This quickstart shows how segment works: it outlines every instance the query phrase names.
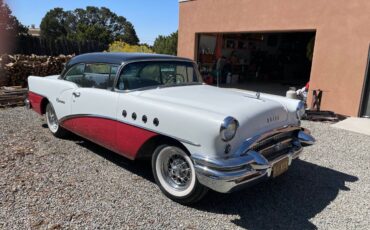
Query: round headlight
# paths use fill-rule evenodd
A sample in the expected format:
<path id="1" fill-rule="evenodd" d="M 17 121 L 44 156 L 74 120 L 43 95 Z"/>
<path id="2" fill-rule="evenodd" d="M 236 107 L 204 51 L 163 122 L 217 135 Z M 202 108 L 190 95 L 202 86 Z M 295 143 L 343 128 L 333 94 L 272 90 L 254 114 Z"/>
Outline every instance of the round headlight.
<path id="1" fill-rule="evenodd" d="M 227 141 L 229 141 L 233 139 L 236 133 L 237 129 L 239 125 L 237 120 L 231 117 L 226 117 L 228 118 L 225 118 L 221 126 L 220 131 L 220 135 L 222 140 L 226 142 Z"/>
<path id="2" fill-rule="evenodd" d="M 305 103 L 302 101 L 300 101 L 297 107 L 296 111 L 297 117 L 299 120 L 304 116 L 305 112 Z"/>

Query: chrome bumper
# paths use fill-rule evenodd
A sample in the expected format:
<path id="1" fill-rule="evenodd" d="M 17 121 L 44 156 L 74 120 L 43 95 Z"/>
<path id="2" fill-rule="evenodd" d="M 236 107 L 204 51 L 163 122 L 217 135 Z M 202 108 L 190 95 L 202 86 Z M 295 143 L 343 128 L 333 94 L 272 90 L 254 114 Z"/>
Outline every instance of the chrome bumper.
<path id="1" fill-rule="evenodd" d="M 269 161 L 259 152 L 255 151 L 251 148 L 256 142 L 262 138 L 261 136 L 253 138 L 246 141 L 237 152 L 239 157 L 233 157 L 221 159 L 213 159 L 207 158 L 201 155 L 193 154 L 192 158 L 195 165 L 195 169 L 197 177 L 200 183 L 213 190 L 223 193 L 228 193 L 251 185 L 262 180 L 272 177 L 272 170 L 274 165 L 279 162 L 288 158 L 288 165 L 290 166 L 293 160 L 299 156 L 303 149 L 302 144 L 309 145 L 314 143 L 315 139 L 310 134 L 308 130 L 299 128 L 296 140 L 292 142 L 293 147 L 289 149 L 289 151 Z"/>

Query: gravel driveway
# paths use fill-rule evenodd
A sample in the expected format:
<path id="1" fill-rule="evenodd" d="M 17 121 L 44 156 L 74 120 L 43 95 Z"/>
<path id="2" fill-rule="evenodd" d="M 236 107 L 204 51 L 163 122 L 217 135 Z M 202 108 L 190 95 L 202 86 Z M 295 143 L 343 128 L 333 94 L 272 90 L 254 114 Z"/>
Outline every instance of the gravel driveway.
<path id="1" fill-rule="evenodd" d="M 287 173 L 276 179 L 236 193 L 228 194 L 209 193 L 202 202 L 191 207 L 182 206 L 164 197 L 153 181 L 149 162 L 132 162 L 92 143 L 77 137 L 73 137 L 67 140 L 56 139 L 50 134 L 42 118 L 33 112 L 22 108 L 0 109 L 0 229 L 52 229 L 67 228 L 154 229 L 315 229 L 370 229 L 370 137 L 333 128 L 329 124 L 304 122 L 304 126 L 311 129 L 313 134 L 318 140 L 317 144 L 307 148 L 301 158 L 295 162 Z"/>

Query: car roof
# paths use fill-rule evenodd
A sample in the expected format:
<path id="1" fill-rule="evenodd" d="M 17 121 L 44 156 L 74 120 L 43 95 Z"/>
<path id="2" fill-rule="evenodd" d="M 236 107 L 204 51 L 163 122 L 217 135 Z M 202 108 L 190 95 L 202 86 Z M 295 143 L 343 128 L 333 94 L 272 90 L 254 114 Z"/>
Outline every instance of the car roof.
<path id="1" fill-rule="evenodd" d="M 120 65 L 124 62 L 136 61 L 155 60 L 164 60 L 183 61 L 192 62 L 192 60 L 190 59 L 169 55 L 154 54 L 142 53 L 131 53 L 111 52 L 99 52 L 95 53 L 90 53 L 79 55 L 73 58 L 68 62 L 66 67 L 67 69 L 72 66 L 79 63 L 107 63 Z"/>

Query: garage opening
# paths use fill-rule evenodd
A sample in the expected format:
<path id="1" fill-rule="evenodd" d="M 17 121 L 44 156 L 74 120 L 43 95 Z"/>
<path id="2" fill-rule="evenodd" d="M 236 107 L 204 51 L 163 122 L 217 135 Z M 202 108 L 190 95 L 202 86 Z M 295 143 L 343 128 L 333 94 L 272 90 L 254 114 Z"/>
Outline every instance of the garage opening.
<path id="1" fill-rule="evenodd" d="M 309 32 L 249 33 L 208 33 L 198 34 L 198 47 L 197 58 L 201 73 L 206 83 L 223 87 L 236 88 L 267 93 L 279 95 L 286 95 L 287 90 L 293 87 L 299 89 L 305 86 L 309 82 L 311 70 L 311 66 L 314 47 L 315 32 Z"/>
<path id="2" fill-rule="evenodd" d="M 364 85 L 363 94 L 361 113 L 360 115 L 363 117 L 370 118 L 370 48 L 369 48 L 367 64 L 365 79 Z"/>

